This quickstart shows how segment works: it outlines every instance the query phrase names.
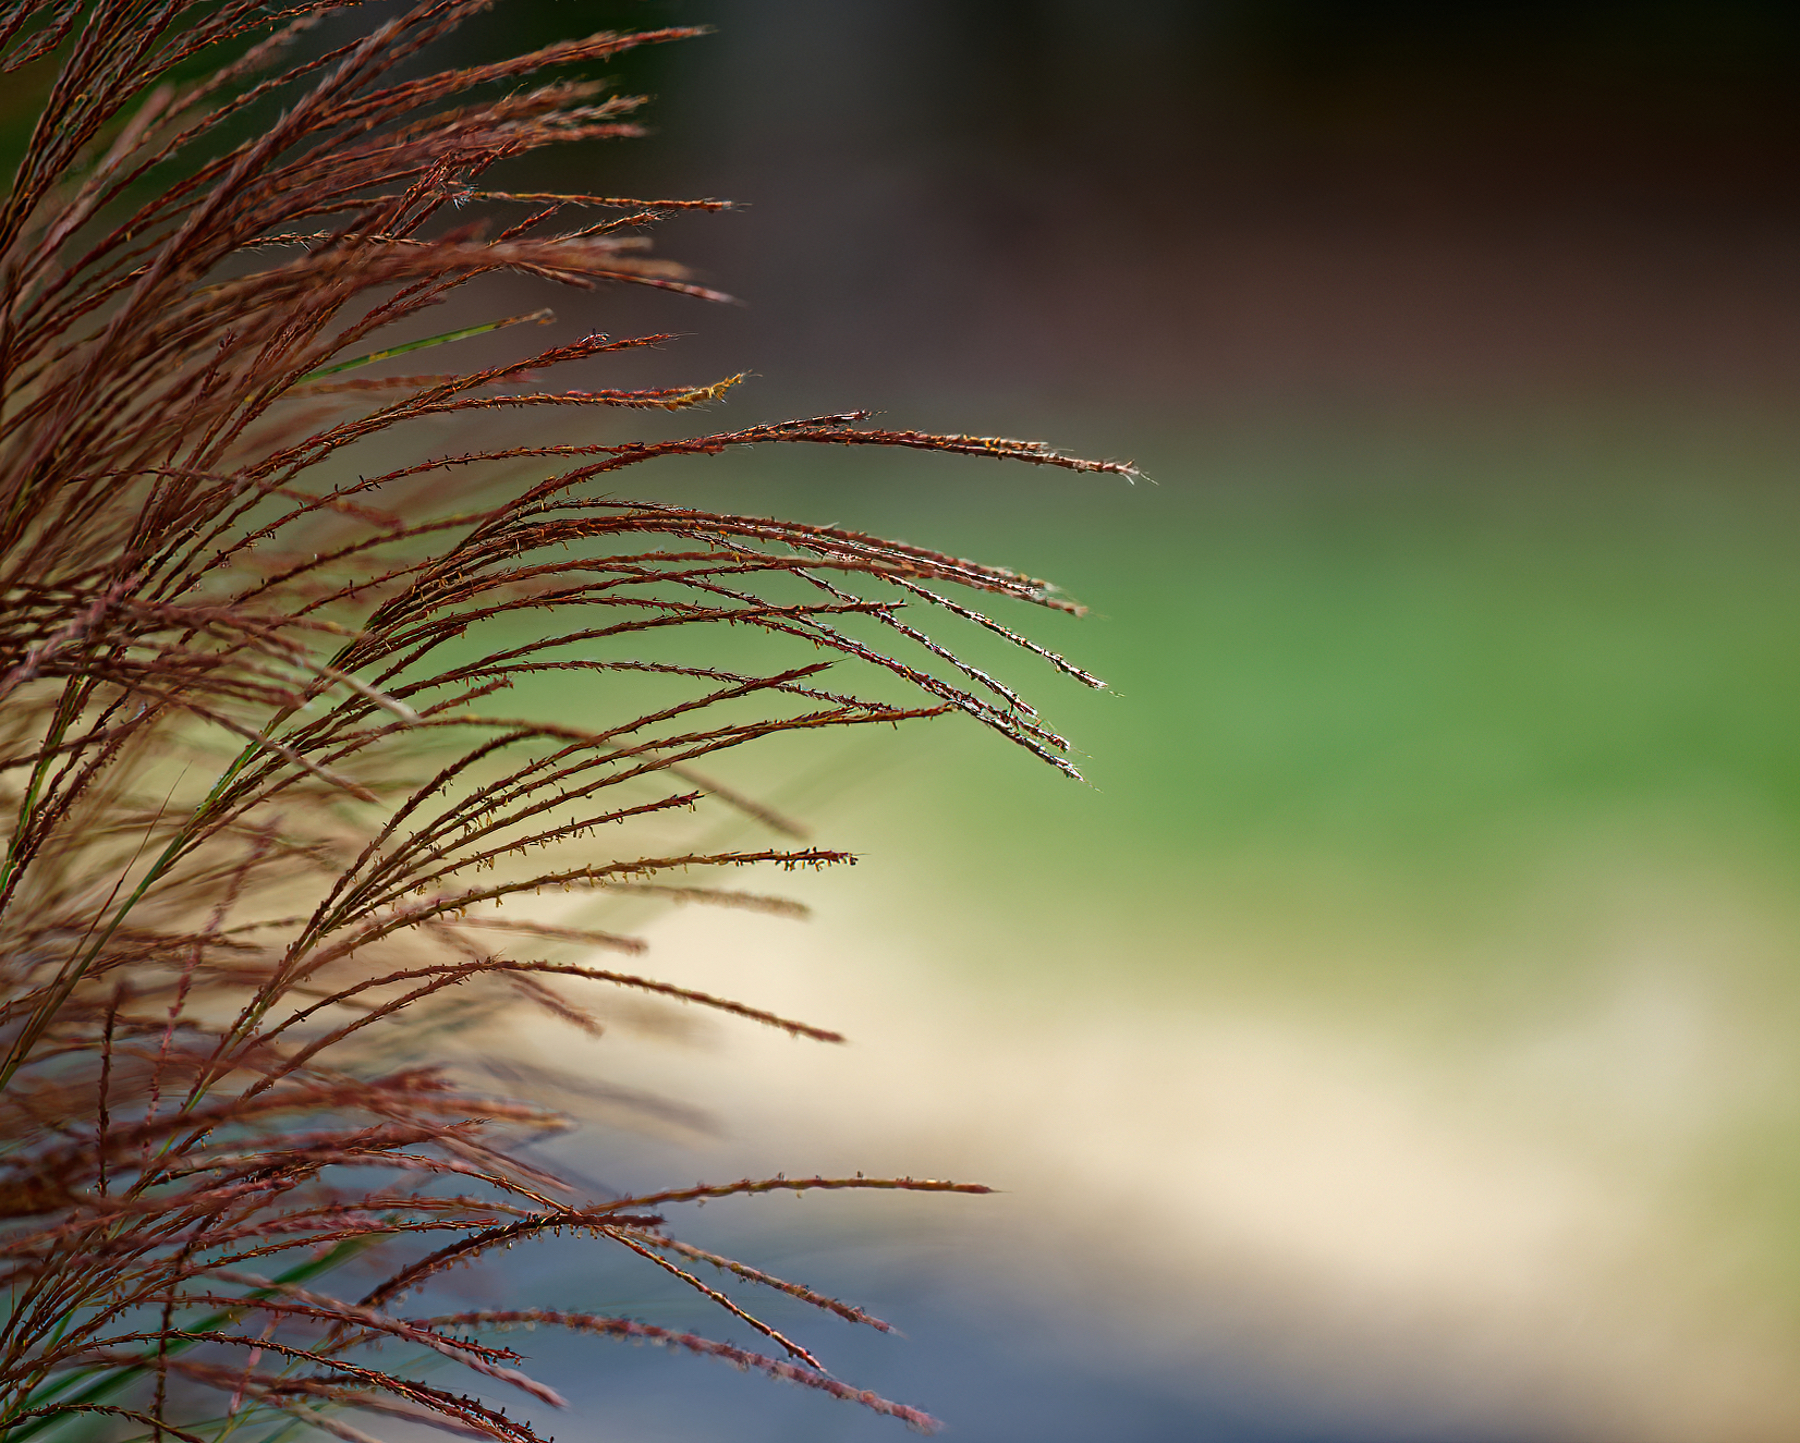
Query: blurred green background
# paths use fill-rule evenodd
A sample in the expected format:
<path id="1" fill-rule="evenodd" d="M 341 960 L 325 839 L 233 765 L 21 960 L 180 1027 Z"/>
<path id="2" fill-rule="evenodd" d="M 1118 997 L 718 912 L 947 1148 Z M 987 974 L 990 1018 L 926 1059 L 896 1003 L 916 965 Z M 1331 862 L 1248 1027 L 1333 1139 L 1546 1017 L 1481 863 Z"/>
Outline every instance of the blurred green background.
<path id="1" fill-rule="evenodd" d="M 640 295 L 558 303 L 569 329 L 692 329 L 632 372 L 640 385 L 755 372 L 714 419 L 724 425 L 873 404 L 892 425 L 1041 436 L 1071 451 L 1138 459 L 1143 484 L 919 456 L 760 451 L 673 465 L 639 483 L 690 502 L 850 525 L 1049 576 L 1092 609 L 1086 618 L 1001 615 L 1113 683 L 1093 696 L 980 636 L 953 639 L 1025 689 L 1079 745 L 1089 785 L 1070 784 L 968 724 L 782 750 L 734 774 L 869 863 L 806 888 L 821 916 L 806 941 L 672 918 L 658 965 L 850 1028 L 859 1047 L 823 1062 L 730 1033 L 670 1065 L 618 1038 L 596 1063 L 716 1109 L 718 1133 L 645 1157 L 668 1166 L 975 1172 L 1009 1189 L 988 1219 L 878 1209 L 768 1225 L 767 1247 L 901 1314 L 913 1352 L 857 1354 L 859 1377 L 927 1402 L 973 1438 L 1790 1439 L 1800 1427 L 1800 1074 L 1800 668 L 1793 393 L 1800 374 L 1799 12 L 1776 4 L 1125 3 L 649 0 L 631 5 L 514 4 L 494 26 L 713 22 L 717 35 L 632 56 L 623 83 L 657 92 L 654 137 L 567 160 L 554 179 L 615 192 L 732 196 L 745 210 L 670 223 L 660 244 L 748 303 L 707 312 Z M 860 1437 L 871 1421 L 705 1393 L 687 1375 L 641 1385 L 608 1373 L 609 1418 L 631 1436 Z"/>

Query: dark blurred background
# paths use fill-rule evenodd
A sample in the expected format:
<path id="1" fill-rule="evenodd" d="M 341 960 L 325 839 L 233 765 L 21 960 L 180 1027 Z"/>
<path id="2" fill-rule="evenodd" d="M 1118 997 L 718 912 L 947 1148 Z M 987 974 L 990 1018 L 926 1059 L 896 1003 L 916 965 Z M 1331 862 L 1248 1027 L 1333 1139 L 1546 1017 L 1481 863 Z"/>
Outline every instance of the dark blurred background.
<path id="1" fill-rule="evenodd" d="M 745 214 L 683 227 L 670 243 L 753 305 L 743 317 L 707 317 L 703 353 L 834 405 L 875 392 L 1017 392 L 1045 405 L 1166 415 L 1267 405 L 1704 400 L 1782 406 L 1796 373 L 1796 89 L 1800 11 L 1775 3 L 1341 3 L 1337 0 L 1126 0 L 1112 4 L 906 0 L 654 0 L 625 4 L 511 3 L 491 22 L 514 36 L 528 12 L 546 32 L 588 22 L 715 24 L 718 36 L 629 57 L 623 83 L 657 93 L 654 139 L 593 157 L 611 183 L 741 199 Z"/>

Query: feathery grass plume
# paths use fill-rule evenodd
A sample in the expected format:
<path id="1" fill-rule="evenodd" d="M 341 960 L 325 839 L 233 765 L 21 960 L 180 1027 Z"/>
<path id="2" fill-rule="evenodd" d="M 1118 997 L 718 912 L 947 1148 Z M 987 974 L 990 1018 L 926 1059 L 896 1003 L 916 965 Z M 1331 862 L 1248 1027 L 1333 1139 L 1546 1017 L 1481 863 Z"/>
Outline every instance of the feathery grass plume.
<path id="1" fill-rule="evenodd" d="M 598 1028 L 567 985 L 607 984 L 832 1042 L 834 1032 L 596 959 L 643 950 L 637 938 L 493 909 L 549 888 L 780 909 L 781 900 L 704 879 L 726 868 L 824 867 L 853 859 L 813 845 L 705 846 L 676 825 L 695 806 L 737 805 L 778 834 L 792 826 L 704 774 L 707 757 L 761 738 L 960 712 L 1066 771 L 1065 744 L 1016 693 L 937 643 L 910 617 L 931 609 L 1011 638 L 1084 683 L 1093 679 L 954 598 L 952 588 L 1073 610 L 1043 582 L 838 528 L 617 499 L 622 474 L 657 459 L 756 444 L 897 446 L 1123 474 L 1028 442 L 876 429 L 860 413 L 822 416 L 670 440 L 582 439 L 431 454 L 368 450 L 405 421 L 516 409 L 692 408 L 731 383 L 627 391 L 544 388 L 545 372 L 658 340 L 592 335 L 476 372 L 366 377 L 364 367 L 547 314 L 499 318 L 418 340 L 402 327 L 480 278 L 505 273 L 583 289 L 611 282 L 713 296 L 645 248 L 642 228 L 686 202 L 483 189 L 489 167 L 547 145 L 631 134 L 633 101 L 576 72 L 685 30 L 598 34 L 463 68 L 432 69 L 426 52 L 483 0 L 416 0 L 348 34 L 336 0 L 12 0 L 0 13 L 4 70 L 56 70 L 0 218 L 0 803 L 12 821 L 0 873 L 0 1241 L 9 1299 L 0 1336 L 0 1433 L 10 1440 L 105 1430 L 183 1439 L 283 1437 L 297 1425 L 356 1441 L 384 1417 L 519 1443 L 540 1436 L 487 1396 L 561 1400 L 488 1335 L 522 1322 L 661 1343 L 792 1381 L 928 1428 L 929 1417 L 829 1377 L 812 1353 L 683 1266 L 695 1263 L 878 1329 L 860 1309 L 671 1237 L 665 1209 L 781 1188 L 983 1192 L 979 1186 L 902 1178 L 757 1178 L 588 1203 L 515 1147 L 558 1117 L 409 1056 L 481 1055 L 481 1028 L 502 1001 Z M 577 1232 L 662 1270 L 768 1341 L 768 1355 L 635 1319 L 546 1310 L 404 1312 L 452 1268 L 547 1232 Z M 586 728 L 510 715 L 499 695 L 546 674 L 595 692 Z M 800 664 L 695 663 L 686 640 L 730 631 L 813 649 Z M 457 1365 L 465 1384 L 420 1382 L 417 1359 Z M 822 681 L 834 661 L 859 679 L 846 691 Z"/>

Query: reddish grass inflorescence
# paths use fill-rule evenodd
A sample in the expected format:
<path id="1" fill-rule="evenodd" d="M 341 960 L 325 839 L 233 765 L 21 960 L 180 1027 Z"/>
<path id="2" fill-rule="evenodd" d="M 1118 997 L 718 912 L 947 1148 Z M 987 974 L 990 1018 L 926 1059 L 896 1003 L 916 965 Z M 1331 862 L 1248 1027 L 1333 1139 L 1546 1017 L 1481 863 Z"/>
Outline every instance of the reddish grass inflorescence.
<path id="1" fill-rule="evenodd" d="M 985 1190 L 908 1178 L 761 1178 L 588 1202 L 515 1145 L 561 1119 L 539 1102 L 493 1096 L 437 1056 L 476 1055 L 496 1006 L 534 1007 L 594 1032 L 601 1023 L 569 989 L 624 988 L 832 1042 L 838 1034 L 748 1004 L 577 959 L 644 944 L 603 928 L 493 910 L 548 889 L 792 911 L 781 899 L 705 879 L 724 868 L 823 867 L 850 860 L 704 772 L 708 757 L 762 738 L 961 712 L 1066 771 L 1065 744 L 1015 692 L 931 639 L 910 617 L 931 611 L 1004 635 L 1086 683 L 1094 679 L 946 593 L 949 588 L 1072 610 L 1049 586 L 1016 573 L 841 529 L 617 498 L 614 487 L 645 462 L 759 444 L 905 447 L 1126 474 L 1027 442 L 872 428 L 858 412 L 668 439 L 542 439 L 396 454 L 370 445 L 416 419 L 704 407 L 734 382 L 631 390 L 545 388 L 546 372 L 668 339 L 590 336 L 468 374 L 357 375 L 424 346 L 549 318 L 543 310 L 374 346 L 486 276 L 589 289 L 607 282 L 713 297 L 647 249 L 643 230 L 667 212 L 722 203 L 484 189 L 485 171 L 541 147 L 631 134 L 634 100 L 577 71 L 690 32 L 603 33 L 480 65 L 432 69 L 427 52 L 486 0 L 421 0 L 347 29 L 339 0 L 16 0 L 0 9 L 3 65 L 48 92 L 0 218 L 0 787 L 11 828 L 0 873 L 0 1237 L 10 1301 L 0 1331 L 0 1434 L 16 1441 L 81 1421 L 186 1440 L 294 1423 L 356 1441 L 383 1417 L 520 1443 L 540 1436 L 481 1395 L 417 1381 L 400 1354 L 447 1360 L 483 1386 L 561 1402 L 488 1335 L 525 1323 L 668 1345 L 792 1381 L 927 1428 L 928 1416 L 829 1377 L 808 1350 L 684 1267 L 685 1262 L 886 1331 L 861 1309 L 670 1236 L 662 1208 L 782 1189 Z M 494 1249 L 552 1232 L 577 1233 L 654 1265 L 772 1343 L 780 1358 L 633 1319 L 551 1309 L 396 1312 Z M 508 714 L 500 693 L 550 676 L 602 691 L 585 728 Z M 676 825 L 697 806 L 732 807 L 795 845 L 702 846 Z M 759 666 L 736 640 L 704 664 L 660 645 L 746 632 L 809 658 Z M 859 679 L 848 691 L 823 684 L 834 662 Z"/>

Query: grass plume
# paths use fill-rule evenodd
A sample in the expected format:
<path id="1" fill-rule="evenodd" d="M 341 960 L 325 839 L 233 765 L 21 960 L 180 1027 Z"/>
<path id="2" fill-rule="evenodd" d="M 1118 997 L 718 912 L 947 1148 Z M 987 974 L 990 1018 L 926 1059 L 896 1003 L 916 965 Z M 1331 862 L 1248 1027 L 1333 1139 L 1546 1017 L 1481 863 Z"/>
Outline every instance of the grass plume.
<path id="1" fill-rule="evenodd" d="M 428 53 L 484 0 L 432 0 L 384 9 L 358 30 L 327 0 L 16 0 L 0 11 L 4 69 L 57 67 L 0 218 L 0 803 L 11 820 L 0 875 L 0 1253 L 10 1299 L 0 1332 L 0 1432 L 11 1441 L 98 1426 L 161 1439 L 273 1438 L 297 1425 L 355 1441 L 385 1417 L 516 1443 L 541 1436 L 485 1398 L 496 1389 L 560 1404 L 493 1335 L 524 1322 L 662 1344 L 760 1371 L 928 1428 L 928 1416 L 831 1378 L 808 1350 L 682 1265 L 697 1262 L 859 1324 L 887 1327 L 853 1306 L 674 1238 L 663 1209 L 782 1188 L 983 1191 L 979 1186 L 903 1178 L 757 1178 L 588 1203 L 515 1146 L 560 1119 L 537 1102 L 493 1095 L 446 1066 L 400 1063 L 410 1037 L 477 1051 L 494 1007 L 528 1007 L 597 1030 L 572 986 L 620 987 L 830 1042 L 832 1031 L 595 959 L 642 952 L 639 938 L 494 909 L 551 889 L 781 910 L 786 904 L 722 875 L 851 862 L 706 773 L 713 756 L 763 738 L 961 713 L 1067 772 L 1066 744 L 1017 693 L 928 636 L 921 611 L 1002 634 L 1084 683 L 1094 679 L 956 598 L 983 594 L 1073 610 L 1042 581 L 844 529 L 619 498 L 645 463 L 757 444 L 904 447 L 1114 473 L 1030 442 L 880 429 L 855 412 L 670 439 L 622 440 L 590 421 L 618 409 L 689 410 L 717 400 L 736 378 L 676 389 L 557 389 L 549 373 L 667 338 L 588 336 L 473 372 L 367 376 L 365 369 L 549 315 L 540 310 L 407 339 L 423 314 L 488 276 L 527 276 L 550 286 L 632 285 L 716 298 L 646 246 L 643 230 L 669 211 L 721 203 L 485 189 L 491 167 L 548 146 L 631 135 L 636 101 L 572 74 L 690 30 L 598 34 L 479 64 L 433 69 Z M 765 1339 L 769 1354 L 631 1319 L 551 1310 L 402 1312 L 453 1268 L 548 1232 L 577 1232 L 656 1266 Z M 579 418 L 596 439 L 491 444 L 353 470 L 376 442 L 417 420 L 545 411 Z M 596 696 L 583 728 L 508 713 L 506 691 L 551 674 Z M 699 805 L 738 807 L 782 842 L 729 849 L 699 844 L 677 824 Z M 730 647 L 694 663 L 689 639 L 747 631 L 812 658 L 759 667 Z M 398 1351 L 460 1368 L 474 1394 L 420 1382 Z"/>

